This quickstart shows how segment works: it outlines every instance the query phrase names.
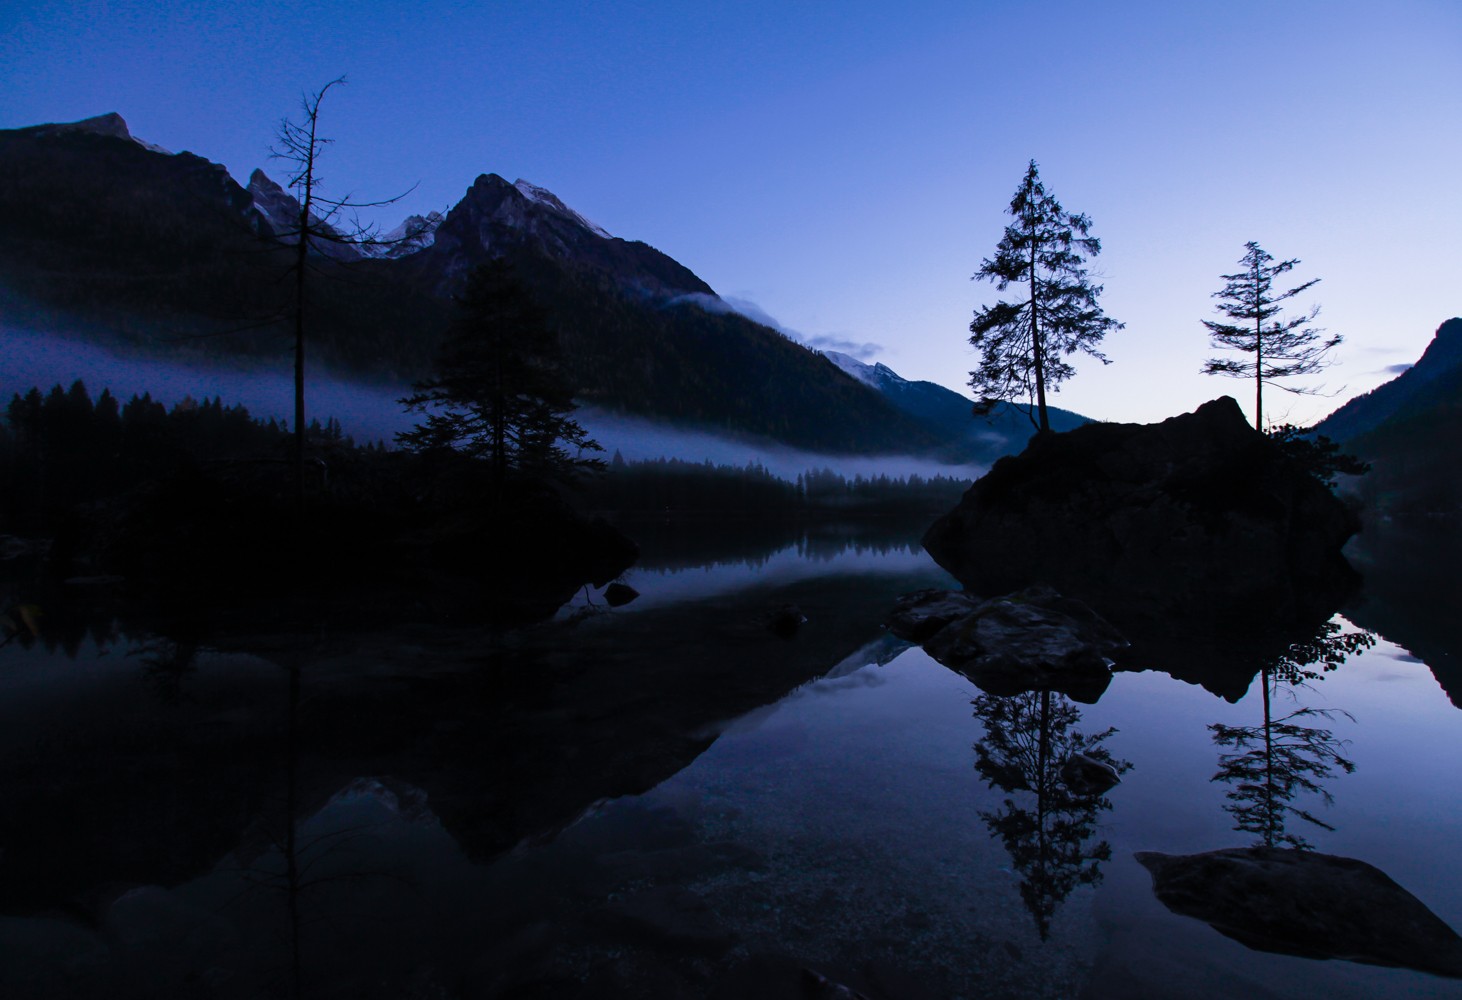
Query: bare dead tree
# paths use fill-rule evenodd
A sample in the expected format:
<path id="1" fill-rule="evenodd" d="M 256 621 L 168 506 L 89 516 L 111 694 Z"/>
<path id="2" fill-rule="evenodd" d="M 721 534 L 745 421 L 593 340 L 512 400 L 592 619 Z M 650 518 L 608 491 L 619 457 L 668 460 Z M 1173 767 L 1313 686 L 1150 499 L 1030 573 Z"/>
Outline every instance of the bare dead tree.
<path id="1" fill-rule="evenodd" d="M 339 250 L 332 254 L 327 248 L 333 246 L 357 257 L 420 237 L 423 227 L 407 227 L 408 231 L 398 239 L 383 239 L 376 228 L 362 225 L 356 216 L 357 210 L 393 204 L 412 190 L 381 201 L 357 202 L 350 197 L 332 198 L 321 195 L 322 180 L 317 164 L 325 148 L 334 141 L 319 135 L 320 104 L 331 88 L 346 83 L 344 75 L 331 81 L 318 91 L 301 96 L 300 119 L 282 118 L 276 132 L 276 144 L 271 147 L 271 157 L 291 164 L 291 173 L 284 185 L 298 192 L 299 211 L 296 224 L 274 234 L 277 240 L 294 246 L 295 254 L 289 272 L 294 281 L 292 316 L 294 331 L 294 500 L 297 517 L 303 510 L 306 430 L 304 389 L 307 277 L 316 266 L 311 259 L 312 249 L 318 256 L 341 257 Z M 346 212 L 352 213 L 348 222 L 341 222 Z"/>

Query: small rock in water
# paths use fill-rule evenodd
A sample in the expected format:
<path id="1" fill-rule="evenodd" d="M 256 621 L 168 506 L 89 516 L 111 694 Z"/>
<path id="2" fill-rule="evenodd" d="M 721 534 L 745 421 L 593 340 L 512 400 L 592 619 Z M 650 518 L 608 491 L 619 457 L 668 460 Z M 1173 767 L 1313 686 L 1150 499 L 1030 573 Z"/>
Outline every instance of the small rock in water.
<path id="1" fill-rule="evenodd" d="M 962 591 L 924 590 L 903 597 L 888 620 L 889 630 L 904 637 L 923 636 L 924 650 L 937 661 L 963 674 L 988 693 L 1004 696 L 1035 689 L 1059 690 L 1079 700 L 1094 701 L 1111 680 L 1108 655 L 1128 645 L 1113 627 L 1080 601 L 1065 598 L 1048 586 L 1037 585 L 1020 592 L 984 601 Z"/>
<path id="2" fill-rule="evenodd" d="M 619 607 L 631 602 L 640 596 L 639 592 L 627 585 L 619 582 L 612 582 L 602 591 L 602 596 L 610 607 Z"/>
<path id="3" fill-rule="evenodd" d="M 1340 959 L 1366 964 L 1407 968 L 1449 978 L 1462 978 L 1462 938 L 1419 900 L 1379 870 L 1363 861 L 1293 849 L 1253 847 L 1222 850 L 1185 856 L 1140 851 L 1133 856 L 1152 873 L 1154 895 L 1172 912 L 1207 922 L 1220 933 L 1254 950 L 1314 959 Z"/>
<path id="4" fill-rule="evenodd" d="M 962 591 L 924 589 L 900 597 L 887 622 L 888 630 L 900 638 L 921 643 L 929 639 L 954 621 L 971 613 L 984 602 L 976 595 Z"/>
<path id="5" fill-rule="evenodd" d="M 766 616 L 764 622 L 767 628 L 775 634 L 784 639 L 789 639 L 795 635 L 801 626 L 807 619 L 796 605 L 788 604 Z"/>
<path id="6" fill-rule="evenodd" d="M 1063 765 L 1060 772 L 1061 779 L 1072 793 L 1079 797 L 1092 797 L 1101 795 L 1121 782 L 1115 768 L 1104 762 L 1083 754 L 1078 753 L 1071 755 Z"/>

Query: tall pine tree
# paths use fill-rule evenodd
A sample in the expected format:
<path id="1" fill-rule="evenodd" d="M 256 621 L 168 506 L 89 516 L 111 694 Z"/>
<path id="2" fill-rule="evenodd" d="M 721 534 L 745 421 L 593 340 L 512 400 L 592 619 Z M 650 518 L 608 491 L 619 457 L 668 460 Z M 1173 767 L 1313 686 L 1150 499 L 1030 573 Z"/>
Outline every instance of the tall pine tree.
<path id="1" fill-rule="evenodd" d="M 543 310 L 534 303 L 506 260 L 498 258 L 476 268 L 458 299 L 459 312 L 443 350 L 434 363 L 431 377 L 413 385 L 414 393 L 400 402 L 426 418 L 411 431 L 396 435 L 399 443 L 416 451 L 451 449 L 490 464 L 495 502 L 501 503 L 505 485 L 513 474 L 534 479 L 570 479 L 582 472 L 603 470 L 604 462 L 582 455 L 603 450 L 570 415 L 576 408 L 562 365 L 559 342 Z"/>
<path id="2" fill-rule="evenodd" d="M 969 384 L 976 394 L 975 416 L 986 416 L 1001 402 L 1027 401 L 1026 411 L 1040 431 L 1050 431 L 1045 394 L 1076 373 L 1065 358 L 1078 350 L 1109 364 L 1096 347 L 1108 331 L 1125 325 L 1105 316 L 1097 302 L 1104 287 L 1090 283 L 1084 263 L 1101 252 L 1100 240 L 1089 236 L 1090 217 L 1066 212 L 1042 185 L 1034 159 L 1007 210 L 1015 221 L 1006 227 L 994 259 L 985 259 L 973 279 L 993 281 L 1001 293 L 1014 284 L 1026 290 L 1024 301 L 1001 302 L 978 309 L 970 326 L 970 343 L 982 354 L 978 369 L 970 373 Z"/>
<path id="3" fill-rule="evenodd" d="M 1300 317 L 1279 318 L 1281 303 L 1314 286 L 1320 279 L 1314 279 L 1282 292 L 1274 292 L 1273 280 L 1301 263 L 1296 259 L 1272 263 L 1274 259 L 1251 240 L 1240 262 L 1245 268 L 1240 272 L 1222 276 L 1228 284 L 1212 296 L 1221 300 L 1215 309 L 1231 322 L 1202 321 L 1212 336 L 1214 348 L 1238 351 L 1252 357 L 1208 359 L 1202 373 L 1255 380 L 1255 428 L 1263 431 L 1263 390 L 1266 383 L 1274 384 L 1276 379 L 1312 375 L 1330 366 L 1325 354 L 1343 341 L 1339 335 L 1323 340 L 1321 329 L 1308 326 L 1318 316 L 1318 305 Z M 1315 394 L 1317 389 L 1279 385 L 1275 386 L 1295 394 Z"/>

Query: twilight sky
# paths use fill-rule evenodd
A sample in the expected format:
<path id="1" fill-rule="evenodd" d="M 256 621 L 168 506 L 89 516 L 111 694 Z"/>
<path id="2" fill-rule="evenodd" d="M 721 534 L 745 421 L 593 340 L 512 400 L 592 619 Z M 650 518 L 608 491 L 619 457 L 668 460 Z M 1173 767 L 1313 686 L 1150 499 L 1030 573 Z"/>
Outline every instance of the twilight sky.
<path id="1" fill-rule="evenodd" d="M 1250 406 L 1249 384 L 1199 375 L 1214 292 L 1252 238 L 1278 258 L 1300 257 L 1295 280 L 1323 279 L 1300 303 L 1322 305 L 1321 325 L 1346 339 L 1324 381 L 1335 399 L 1266 394 L 1272 415 L 1306 423 L 1393 375 L 1387 368 L 1416 360 L 1440 321 L 1462 312 L 1458 163 L 1462 165 L 1462 5 L 1452 0 L 1369 2 L 913 2 L 574 3 L 308 2 L 9 2 L 0 13 L 0 128 L 120 112 L 137 137 L 223 162 L 240 182 L 266 159 L 275 122 L 296 110 L 300 92 L 346 74 L 323 108 L 323 131 L 337 139 L 323 168 L 332 193 L 379 199 L 419 185 L 378 220 L 388 229 L 407 213 L 452 206 L 480 172 L 541 184 L 616 236 L 644 240 L 690 267 L 723 295 L 749 300 L 810 341 L 881 345 L 870 359 L 962 391 L 973 361 L 966 331 L 973 310 L 996 292 L 968 279 L 1000 237 L 1004 210 L 1030 157 L 1065 208 L 1093 216 L 1107 312 L 1128 325 L 1104 344 L 1113 365 L 1087 364 L 1052 402 L 1103 420 L 1159 420 L 1226 392 Z"/>

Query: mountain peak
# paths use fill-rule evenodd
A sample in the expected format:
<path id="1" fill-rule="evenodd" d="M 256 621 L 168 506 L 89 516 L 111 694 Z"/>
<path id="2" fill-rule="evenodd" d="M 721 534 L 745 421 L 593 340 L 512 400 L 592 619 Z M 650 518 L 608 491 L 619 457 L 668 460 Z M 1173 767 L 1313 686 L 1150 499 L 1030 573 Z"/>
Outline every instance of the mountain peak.
<path id="1" fill-rule="evenodd" d="M 474 264 L 505 252 L 517 253 L 519 247 L 530 246 L 549 258 L 572 262 L 575 268 L 598 271 L 623 289 L 661 302 L 688 293 L 714 294 L 714 290 L 685 267 L 646 244 L 613 237 L 565 205 L 550 192 L 522 180 L 512 185 L 494 172 L 478 176 L 461 201 L 450 210 L 435 232 L 432 245 L 421 261 L 442 276 L 441 290 L 447 291 L 456 277 Z"/>
<path id="2" fill-rule="evenodd" d="M 69 123 L 49 123 L 32 127 L 41 134 L 62 134 L 72 132 L 79 132 L 104 135 L 133 142 L 151 151 L 168 155 L 172 155 L 170 151 L 135 137 L 131 134 L 123 117 L 117 111 Z"/>
<path id="3" fill-rule="evenodd" d="M 908 381 L 882 363 L 868 364 L 846 354 L 835 351 L 820 352 L 848 375 L 876 389 L 882 390 L 886 385 Z"/>
<path id="4" fill-rule="evenodd" d="M 520 178 L 512 185 L 525 197 L 583 226 L 601 237 L 612 238 L 608 232 L 567 206 L 553 193 L 524 179 Z"/>
<path id="5" fill-rule="evenodd" d="M 395 258 L 404 257 L 429 247 L 433 244 L 436 231 L 444 219 L 442 212 L 434 210 L 424 217 L 418 214 L 411 214 L 397 226 L 382 237 L 382 241 L 388 245 L 377 255 Z"/>
<path id="6" fill-rule="evenodd" d="M 297 240 L 300 223 L 301 205 L 297 199 L 257 167 L 250 175 L 247 191 L 253 199 L 253 206 L 267 220 L 277 236 L 285 243 L 292 244 Z M 317 251 L 336 260 L 355 260 L 363 256 L 358 248 L 346 242 L 335 242 L 329 239 L 312 239 L 310 246 Z M 329 233 L 335 233 L 334 228 L 311 212 L 311 224 Z"/>

